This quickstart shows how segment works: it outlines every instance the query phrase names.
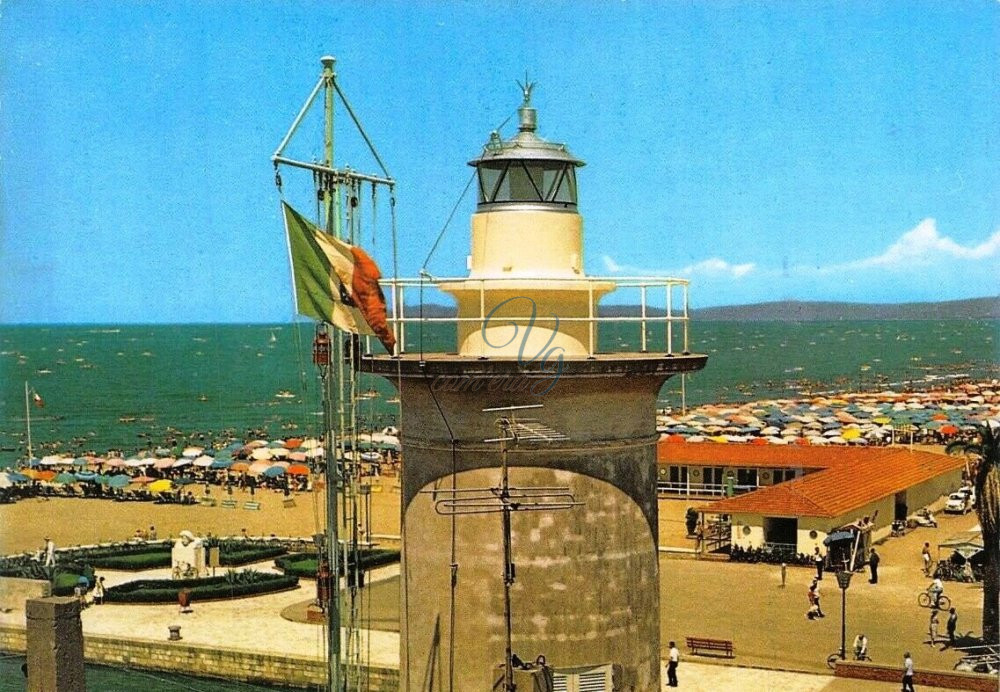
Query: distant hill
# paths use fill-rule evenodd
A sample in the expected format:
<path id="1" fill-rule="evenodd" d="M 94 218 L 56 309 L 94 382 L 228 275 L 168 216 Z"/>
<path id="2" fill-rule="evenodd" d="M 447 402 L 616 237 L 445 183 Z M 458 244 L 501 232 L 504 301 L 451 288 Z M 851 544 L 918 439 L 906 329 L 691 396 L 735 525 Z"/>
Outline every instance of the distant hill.
<path id="1" fill-rule="evenodd" d="M 808 301 L 784 301 L 693 309 L 690 314 L 694 319 L 710 321 L 826 321 L 849 320 L 929 320 L 952 319 L 1000 319 L 1000 296 L 950 301 L 884 304 Z M 606 305 L 598 310 L 602 316 L 638 315 L 638 305 Z M 454 307 L 435 304 L 424 304 L 424 317 L 450 317 L 455 315 Z M 419 306 L 407 306 L 406 315 L 415 318 L 419 313 Z M 646 312 L 651 316 L 661 316 L 666 312 L 662 309 L 650 308 Z"/>
<path id="2" fill-rule="evenodd" d="M 824 321 L 847 320 L 928 320 L 951 319 L 1000 319 L 1000 296 L 950 301 L 889 304 L 878 304 L 827 302 L 783 301 L 737 306 L 726 306 L 696 309 L 692 311 L 692 317 L 702 320 L 737 321 Z"/>

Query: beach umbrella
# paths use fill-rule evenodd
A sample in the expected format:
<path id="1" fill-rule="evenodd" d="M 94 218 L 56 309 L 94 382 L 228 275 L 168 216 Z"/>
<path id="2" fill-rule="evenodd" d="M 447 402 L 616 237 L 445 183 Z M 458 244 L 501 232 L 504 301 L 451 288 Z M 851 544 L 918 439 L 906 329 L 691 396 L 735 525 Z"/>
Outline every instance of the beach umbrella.
<path id="1" fill-rule="evenodd" d="M 184 476 L 174 480 L 174 484 L 180 486 L 188 485 L 196 482 L 192 477 Z"/>
<path id="2" fill-rule="evenodd" d="M 300 464 L 291 464 L 286 470 L 289 475 L 310 475 L 310 470 L 307 466 Z"/>
<path id="3" fill-rule="evenodd" d="M 801 437 L 794 440 L 794 444 L 802 446 L 811 446 L 810 438 Z"/>
<path id="4" fill-rule="evenodd" d="M 199 456 L 203 453 L 204 449 L 205 448 L 193 446 L 184 448 L 181 452 L 181 456 L 191 458 L 195 458 Z"/>
<path id="5" fill-rule="evenodd" d="M 249 465 L 247 472 L 252 475 L 258 475 L 262 474 L 265 470 L 271 467 L 270 462 L 258 460 Z"/>
<path id="6" fill-rule="evenodd" d="M 151 482 L 147 488 L 153 493 L 166 492 L 172 490 L 173 484 L 169 479 L 162 479 Z"/>
<path id="7" fill-rule="evenodd" d="M 272 440 L 267 443 L 268 447 L 273 449 L 278 448 L 285 448 L 285 440 Z"/>
<path id="8" fill-rule="evenodd" d="M 307 450 L 316 448 L 320 447 L 321 443 L 317 439 L 313 438 L 306 438 L 301 441 L 300 448 Z"/>
<path id="9" fill-rule="evenodd" d="M 250 449 L 255 449 L 261 447 L 265 447 L 268 445 L 268 441 L 259 439 L 251 440 L 243 446 Z"/>
<path id="10" fill-rule="evenodd" d="M 102 474 L 98 474 L 93 478 L 94 482 L 100 485 L 109 485 L 112 477 L 108 475 Z"/>
<path id="11" fill-rule="evenodd" d="M 164 447 L 158 447 L 154 449 L 154 454 L 158 456 L 169 456 L 171 453 L 171 449 Z"/>
<path id="12" fill-rule="evenodd" d="M 77 482 L 77 478 L 74 474 L 66 472 L 62 472 L 53 477 L 51 482 L 62 484 L 68 484 Z"/>
<path id="13" fill-rule="evenodd" d="M 108 468 L 116 468 L 125 466 L 125 460 L 121 458 L 108 458 L 105 464 Z"/>
<path id="14" fill-rule="evenodd" d="M 289 454 L 288 450 L 283 447 L 277 448 L 270 448 L 271 458 L 276 459 L 286 458 Z"/>
<path id="15" fill-rule="evenodd" d="M 113 488 L 123 488 L 128 485 L 132 481 L 131 477 L 126 474 L 117 474 L 119 475 L 112 476 L 108 482 L 108 485 Z"/>
<path id="16" fill-rule="evenodd" d="M 290 450 L 298 448 L 302 444 L 303 440 L 300 438 L 296 438 L 288 438 L 285 442 L 284 447 Z"/>
<path id="17" fill-rule="evenodd" d="M 0 472 L 0 489 L 4 489 L 12 487 L 14 483 L 11 479 L 9 474 L 5 472 Z"/>
<path id="18" fill-rule="evenodd" d="M 757 445 L 768 445 L 768 440 L 764 438 L 760 437 L 755 437 L 750 440 L 750 444 Z"/>
<path id="19" fill-rule="evenodd" d="M 177 460 L 172 464 L 172 468 L 179 468 L 187 466 L 192 464 L 192 459 L 185 457 Z"/>
<path id="20" fill-rule="evenodd" d="M 232 459 L 220 458 L 212 461 L 208 468 L 215 469 L 226 469 L 228 468 L 235 471 L 240 470 L 235 467 L 242 465 L 245 471 L 246 464 L 242 462 L 234 463 Z"/>
<path id="21" fill-rule="evenodd" d="M 152 464 L 153 468 L 158 469 L 162 469 L 171 468 L 174 464 L 176 460 L 171 457 L 166 457 L 157 459 Z"/>
<path id="22" fill-rule="evenodd" d="M 835 436 L 833 437 L 826 438 L 829 443 L 839 445 L 844 445 L 848 442 L 841 436 Z"/>
<path id="23" fill-rule="evenodd" d="M 81 457 L 72 459 L 72 466 L 84 466 L 88 465 L 88 459 Z"/>
<path id="24" fill-rule="evenodd" d="M 52 470 L 42 470 L 37 472 L 36 479 L 42 481 L 50 481 L 56 476 L 56 472 Z"/>
<path id="25" fill-rule="evenodd" d="M 67 460 L 60 456 L 56 455 L 48 455 L 41 458 L 40 463 L 41 465 L 46 466 L 60 465 L 67 461 Z"/>
<path id="26" fill-rule="evenodd" d="M 288 455 L 288 459 L 293 462 L 303 462 L 308 458 L 305 452 L 292 452 Z"/>
<path id="27" fill-rule="evenodd" d="M 17 472 L 8 472 L 8 477 L 12 483 L 22 483 L 27 482 L 31 479 L 27 475 Z"/>
<path id="28" fill-rule="evenodd" d="M 91 471 L 83 471 L 75 473 L 75 478 L 80 481 L 92 481 L 97 478 L 97 474 Z"/>
<path id="29" fill-rule="evenodd" d="M 193 461 L 189 459 L 184 460 L 192 464 L 196 467 L 205 468 L 210 468 L 214 466 L 216 459 L 207 455 L 203 455 L 194 459 Z"/>
<path id="30" fill-rule="evenodd" d="M 125 461 L 125 466 L 131 468 L 142 467 L 150 465 L 151 461 L 149 459 L 131 458 Z"/>
<path id="31" fill-rule="evenodd" d="M 244 472 L 248 471 L 249 467 L 248 463 L 242 462 L 237 462 L 232 464 L 229 468 L 230 471 L 235 472 Z"/>
<path id="32" fill-rule="evenodd" d="M 956 426 L 951 424 L 941 426 L 939 432 L 943 435 L 953 435 L 958 433 L 960 429 Z"/>
<path id="33" fill-rule="evenodd" d="M 670 443 L 683 443 L 687 440 L 683 435 L 677 434 L 672 434 L 662 438 L 665 442 Z"/>
<path id="34" fill-rule="evenodd" d="M 268 478 L 274 478 L 285 474 L 286 472 L 285 468 L 278 465 L 274 465 L 264 470 L 261 475 Z"/>
<path id="35" fill-rule="evenodd" d="M 779 445 L 789 445 L 788 439 L 774 436 L 766 437 L 766 441 L 770 444 Z"/>
<path id="36" fill-rule="evenodd" d="M 324 456 L 325 452 L 323 447 L 314 447 L 316 448 L 310 448 L 306 453 L 307 458 L 319 458 Z"/>
<path id="37" fill-rule="evenodd" d="M 687 443 L 698 443 L 705 442 L 707 438 L 703 436 L 699 435 L 694 435 L 687 438 Z"/>
<path id="38" fill-rule="evenodd" d="M 259 461 L 268 460 L 272 457 L 272 450 L 267 447 L 259 447 L 252 450 L 250 457 L 251 459 Z"/>
<path id="39" fill-rule="evenodd" d="M 857 428 L 853 428 L 849 429 L 845 429 L 842 433 L 841 437 L 845 440 L 849 440 L 848 441 L 861 438 L 861 431 Z"/>
<path id="40" fill-rule="evenodd" d="M 142 475 L 144 476 L 140 476 L 131 478 L 131 483 L 143 485 L 150 483 L 155 480 L 153 477 Z"/>

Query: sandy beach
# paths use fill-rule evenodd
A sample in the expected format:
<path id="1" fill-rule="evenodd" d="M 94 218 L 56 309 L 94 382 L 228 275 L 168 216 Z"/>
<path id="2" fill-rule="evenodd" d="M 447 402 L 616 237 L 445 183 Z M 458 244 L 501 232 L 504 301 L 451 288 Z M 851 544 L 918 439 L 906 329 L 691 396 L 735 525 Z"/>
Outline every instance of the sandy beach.
<path id="1" fill-rule="evenodd" d="M 155 526 L 158 537 L 177 536 L 181 530 L 190 530 L 200 535 L 238 536 L 245 527 L 249 536 L 310 536 L 323 530 L 326 521 L 325 494 L 322 490 L 292 495 L 294 506 L 286 506 L 284 494 L 276 492 L 257 492 L 253 499 L 260 502 L 260 510 L 243 509 L 244 502 L 251 499 L 249 492 L 235 490 L 232 497 L 238 501 L 238 509 L 194 505 L 158 504 L 151 502 L 118 502 L 106 499 L 28 497 L 11 504 L 0 505 L 0 555 L 39 550 L 46 536 L 51 537 L 59 548 L 131 539 L 136 530 Z M 398 536 L 400 532 L 399 491 L 395 478 L 385 478 L 372 486 L 370 531 L 373 536 Z"/>

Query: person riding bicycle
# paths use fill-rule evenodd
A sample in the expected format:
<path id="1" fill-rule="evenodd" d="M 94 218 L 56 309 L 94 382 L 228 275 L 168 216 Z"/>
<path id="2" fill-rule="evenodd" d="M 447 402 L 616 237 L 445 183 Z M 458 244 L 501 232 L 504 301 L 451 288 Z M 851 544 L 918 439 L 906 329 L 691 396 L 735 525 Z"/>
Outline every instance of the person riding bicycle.
<path id="1" fill-rule="evenodd" d="M 868 638 L 862 633 L 857 635 L 854 641 L 854 656 L 855 660 L 863 660 L 868 659 Z"/>
<path id="2" fill-rule="evenodd" d="M 939 602 L 940 597 L 943 592 L 943 584 L 940 577 L 935 577 L 931 584 L 927 589 L 927 593 L 931 596 L 933 607 L 937 607 Z"/>

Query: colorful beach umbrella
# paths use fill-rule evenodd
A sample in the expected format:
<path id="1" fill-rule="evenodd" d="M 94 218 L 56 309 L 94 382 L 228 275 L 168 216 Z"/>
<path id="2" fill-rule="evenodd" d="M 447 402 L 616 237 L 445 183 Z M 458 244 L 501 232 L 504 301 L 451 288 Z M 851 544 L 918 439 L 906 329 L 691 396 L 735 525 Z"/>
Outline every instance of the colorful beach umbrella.
<path id="1" fill-rule="evenodd" d="M 119 474 L 111 477 L 108 482 L 108 485 L 113 488 L 123 488 L 128 485 L 129 485 L 132 479 L 126 474 Z"/>
<path id="2" fill-rule="evenodd" d="M 167 492 L 173 489 L 173 483 L 168 479 L 162 479 L 151 482 L 147 488 L 152 492 L 156 493 L 163 492 Z"/>
<path id="3" fill-rule="evenodd" d="M 285 474 L 286 472 L 285 468 L 279 465 L 273 465 L 268 468 L 263 470 L 261 475 L 267 478 L 274 478 Z"/>
<path id="4" fill-rule="evenodd" d="M 310 475 L 310 470 L 307 466 L 300 464 L 291 464 L 286 470 L 289 475 Z"/>
<path id="5" fill-rule="evenodd" d="M 71 473 L 65 472 L 61 472 L 52 478 L 52 482 L 60 484 L 67 484 L 76 483 L 77 479 L 75 475 Z"/>

